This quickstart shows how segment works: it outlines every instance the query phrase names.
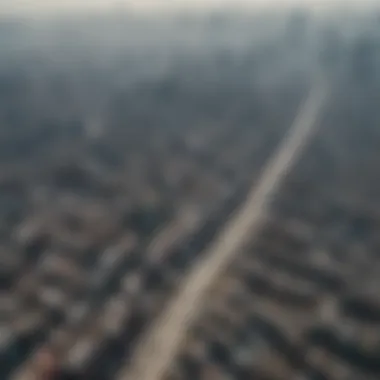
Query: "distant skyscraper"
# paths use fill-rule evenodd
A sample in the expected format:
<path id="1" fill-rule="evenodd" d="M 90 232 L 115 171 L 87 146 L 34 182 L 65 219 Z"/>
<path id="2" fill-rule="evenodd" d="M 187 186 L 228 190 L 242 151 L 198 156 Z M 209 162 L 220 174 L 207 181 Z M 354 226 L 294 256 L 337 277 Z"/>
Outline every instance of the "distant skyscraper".
<path id="1" fill-rule="evenodd" d="M 289 45 L 296 48 L 300 47 L 304 44 L 305 40 L 308 30 L 308 15 L 305 11 L 301 10 L 295 10 L 291 15 L 288 22 L 286 34 L 286 37 Z"/>

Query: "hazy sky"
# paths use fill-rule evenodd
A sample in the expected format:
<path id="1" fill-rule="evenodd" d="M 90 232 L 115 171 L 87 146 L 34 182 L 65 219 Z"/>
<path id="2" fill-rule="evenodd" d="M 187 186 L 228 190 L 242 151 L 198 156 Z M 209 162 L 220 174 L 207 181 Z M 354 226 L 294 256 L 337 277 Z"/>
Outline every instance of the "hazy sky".
<path id="1" fill-rule="evenodd" d="M 0 0 L 0 13 L 16 12 L 47 11 L 56 10 L 79 9 L 77 10 L 100 8 L 110 9 L 110 8 L 125 4 L 140 9 L 149 9 L 158 8 L 160 9 L 178 7 L 179 6 L 204 8 L 205 7 L 224 5 L 222 4 L 237 6 L 241 5 L 248 6 L 281 6 L 291 4 L 299 4 L 315 6 L 324 6 L 339 3 L 343 4 L 366 3 L 372 3 L 376 4 L 379 0 Z"/>

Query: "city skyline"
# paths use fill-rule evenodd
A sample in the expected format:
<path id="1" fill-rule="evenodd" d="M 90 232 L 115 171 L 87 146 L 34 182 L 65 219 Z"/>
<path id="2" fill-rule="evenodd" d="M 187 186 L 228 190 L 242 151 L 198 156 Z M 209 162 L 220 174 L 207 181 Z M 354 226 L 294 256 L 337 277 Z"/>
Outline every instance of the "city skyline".
<path id="1" fill-rule="evenodd" d="M 322 8 L 334 6 L 376 6 L 377 2 L 374 0 L 363 0 L 359 1 L 355 0 L 346 1 L 340 0 L 91 0 L 79 0 L 0 0 L 0 14 L 15 13 L 23 13 L 67 11 L 106 10 L 108 10 L 125 6 L 137 10 L 168 10 L 180 8 L 191 9 L 203 9 L 227 7 L 233 7 L 237 8 L 241 7 L 258 8 L 298 6 L 304 6 L 314 8 Z"/>

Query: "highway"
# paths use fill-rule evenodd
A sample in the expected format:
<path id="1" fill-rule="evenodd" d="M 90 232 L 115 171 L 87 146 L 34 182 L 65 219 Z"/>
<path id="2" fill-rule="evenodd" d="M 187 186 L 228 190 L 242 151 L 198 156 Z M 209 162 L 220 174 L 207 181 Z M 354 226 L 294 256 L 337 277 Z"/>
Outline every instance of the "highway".
<path id="1" fill-rule="evenodd" d="M 158 380 L 162 378 L 176 353 L 186 332 L 199 311 L 202 307 L 205 296 L 214 282 L 231 262 L 235 255 L 244 244 L 248 238 L 252 239 L 260 227 L 272 198 L 289 171 L 295 163 L 317 129 L 330 92 L 327 81 L 318 77 L 289 131 L 263 170 L 261 178 L 253 187 L 245 202 L 233 216 L 210 247 L 193 269 L 182 281 L 175 295 L 161 315 L 146 332 L 131 359 L 119 373 L 118 379 L 151 380 Z"/>

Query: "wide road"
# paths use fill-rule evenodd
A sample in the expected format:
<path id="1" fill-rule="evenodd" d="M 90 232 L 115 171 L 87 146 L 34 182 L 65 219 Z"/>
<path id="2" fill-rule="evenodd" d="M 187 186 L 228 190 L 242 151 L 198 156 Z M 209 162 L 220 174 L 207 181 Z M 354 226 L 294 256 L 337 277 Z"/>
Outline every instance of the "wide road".
<path id="1" fill-rule="evenodd" d="M 163 377 L 197 312 L 201 309 L 205 295 L 214 282 L 232 260 L 243 244 L 257 232 L 265 216 L 270 200 L 307 143 L 318 126 L 318 121 L 326 104 L 329 91 L 326 81 L 319 79 L 311 89 L 310 93 L 284 139 L 265 167 L 261 178 L 252 189 L 246 201 L 225 226 L 204 257 L 183 280 L 177 292 L 168 306 L 148 330 L 138 346 L 130 362 L 120 373 L 118 379 L 123 380 L 159 380 Z"/>

